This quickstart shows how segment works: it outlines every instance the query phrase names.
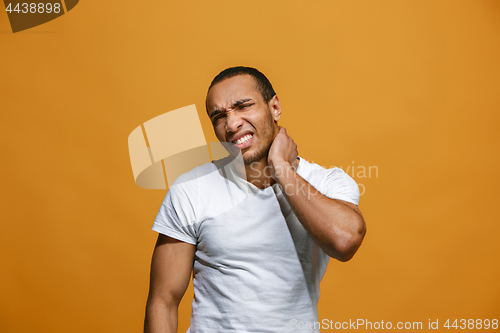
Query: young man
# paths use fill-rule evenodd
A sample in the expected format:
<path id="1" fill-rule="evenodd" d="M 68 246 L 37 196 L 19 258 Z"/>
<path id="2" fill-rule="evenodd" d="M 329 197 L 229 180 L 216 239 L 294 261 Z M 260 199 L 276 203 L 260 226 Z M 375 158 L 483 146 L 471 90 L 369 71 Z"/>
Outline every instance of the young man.
<path id="1" fill-rule="evenodd" d="M 192 272 L 195 297 L 193 301 L 190 333 L 211 332 L 286 332 L 301 331 L 297 323 L 318 323 L 317 302 L 319 298 L 319 282 L 324 274 L 330 257 L 343 261 L 349 260 L 358 249 L 365 234 L 365 222 L 358 208 L 359 190 L 354 180 L 338 168 L 326 169 L 298 157 L 297 145 L 277 123 L 282 113 L 280 102 L 267 78 L 254 68 L 235 67 L 222 71 L 213 81 L 207 94 L 206 107 L 218 139 L 241 154 L 244 172 L 240 173 L 235 163 L 215 161 L 196 168 L 177 179 L 167 194 L 153 225 L 159 236 L 152 258 L 150 290 L 146 309 L 145 332 L 177 332 L 177 308 L 186 289 Z M 302 325 L 304 332 L 319 332 Z"/>

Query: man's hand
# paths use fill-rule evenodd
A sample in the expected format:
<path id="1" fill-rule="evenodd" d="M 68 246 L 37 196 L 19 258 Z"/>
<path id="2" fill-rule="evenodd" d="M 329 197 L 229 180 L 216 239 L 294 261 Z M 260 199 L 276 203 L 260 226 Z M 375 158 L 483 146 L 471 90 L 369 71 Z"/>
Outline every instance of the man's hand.
<path id="1" fill-rule="evenodd" d="M 269 151 L 268 156 L 268 164 L 272 167 L 273 173 L 273 177 L 276 178 L 276 173 L 279 172 L 277 169 L 282 168 L 287 164 L 291 165 L 295 171 L 298 165 L 297 156 L 298 158 L 298 153 L 297 146 L 291 137 L 287 133 L 285 128 L 279 126 L 280 130 L 274 139 Z"/>

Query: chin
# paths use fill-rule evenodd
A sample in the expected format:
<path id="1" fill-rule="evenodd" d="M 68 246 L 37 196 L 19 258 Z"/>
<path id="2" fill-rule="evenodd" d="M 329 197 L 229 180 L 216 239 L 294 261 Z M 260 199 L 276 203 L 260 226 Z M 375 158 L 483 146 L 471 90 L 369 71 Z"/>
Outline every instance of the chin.
<path id="1" fill-rule="evenodd" d="M 269 149 L 268 149 L 264 151 L 248 151 L 242 154 L 243 160 L 245 165 L 248 165 L 252 163 L 261 161 L 263 159 L 267 156 L 268 152 Z"/>

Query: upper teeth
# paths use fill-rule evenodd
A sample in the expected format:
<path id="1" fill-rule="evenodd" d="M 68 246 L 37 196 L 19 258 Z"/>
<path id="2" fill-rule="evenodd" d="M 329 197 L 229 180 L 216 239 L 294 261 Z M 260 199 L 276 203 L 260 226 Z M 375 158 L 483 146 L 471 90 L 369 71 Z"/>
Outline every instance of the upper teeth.
<path id="1" fill-rule="evenodd" d="M 248 141 L 252 136 L 251 134 L 248 134 L 244 136 L 235 141 L 236 144 L 241 144 Z"/>

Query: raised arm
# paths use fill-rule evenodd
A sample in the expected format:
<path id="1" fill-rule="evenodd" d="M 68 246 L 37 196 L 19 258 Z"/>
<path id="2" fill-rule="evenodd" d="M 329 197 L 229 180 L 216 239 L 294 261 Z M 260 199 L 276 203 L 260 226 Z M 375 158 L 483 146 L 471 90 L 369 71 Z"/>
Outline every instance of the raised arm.
<path id="1" fill-rule="evenodd" d="M 328 255 L 342 261 L 348 261 L 353 257 L 361 244 L 366 232 L 366 227 L 364 219 L 359 209 L 355 204 L 341 200 L 329 198 L 317 191 L 306 181 L 295 172 L 297 164 L 297 146 L 287 134 L 285 129 L 281 128 L 279 133 L 274 140 L 269 152 L 268 161 L 273 170 L 274 177 L 284 190 L 283 193 L 299 220 L 315 241 Z"/>
<path id="2" fill-rule="evenodd" d="M 178 311 L 178 306 L 189 284 L 193 265 L 195 250 L 195 245 L 179 241 L 162 234 L 159 234 L 152 258 L 150 280 L 150 288 L 146 308 L 146 314 L 144 328 L 144 333 L 173 333 L 177 332 Z"/>

